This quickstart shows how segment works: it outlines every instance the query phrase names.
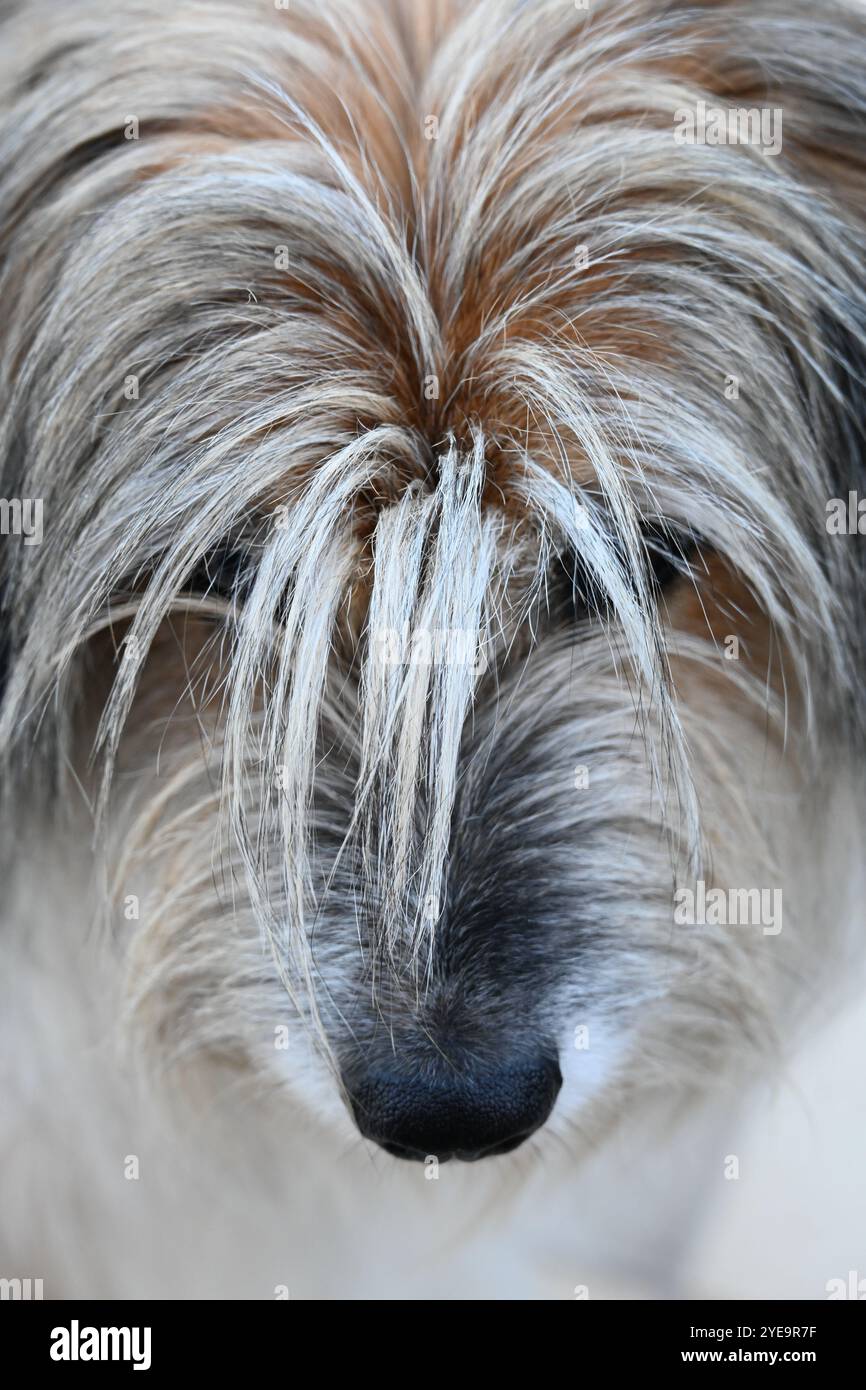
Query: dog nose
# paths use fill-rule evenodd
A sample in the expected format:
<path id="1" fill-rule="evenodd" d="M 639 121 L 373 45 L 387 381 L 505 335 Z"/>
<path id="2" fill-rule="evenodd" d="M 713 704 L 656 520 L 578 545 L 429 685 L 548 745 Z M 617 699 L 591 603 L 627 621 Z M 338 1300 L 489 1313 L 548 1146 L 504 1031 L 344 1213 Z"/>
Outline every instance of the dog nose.
<path id="1" fill-rule="evenodd" d="M 354 1118 L 361 1133 L 397 1157 L 420 1160 L 432 1155 L 441 1161 L 454 1157 L 470 1161 L 511 1151 L 545 1123 L 552 1109 L 563 1080 L 556 1059 L 541 1056 L 492 1067 L 461 1070 L 443 1063 L 414 1070 L 392 1068 L 370 1069 L 348 1086 Z"/>

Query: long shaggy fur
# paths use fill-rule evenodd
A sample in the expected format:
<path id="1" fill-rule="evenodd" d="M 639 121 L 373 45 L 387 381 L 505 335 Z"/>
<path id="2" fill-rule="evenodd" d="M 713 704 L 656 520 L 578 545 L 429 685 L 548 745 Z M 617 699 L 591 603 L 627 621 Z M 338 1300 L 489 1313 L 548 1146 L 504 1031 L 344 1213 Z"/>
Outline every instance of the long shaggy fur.
<path id="1" fill-rule="evenodd" d="M 845 776 L 858 821 L 866 664 L 863 541 L 827 533 L 826 502 L 866 485 L 862 405 L 866 374 L 866 24 L 861 6 L 839 0 L 593 0 L 586 12 L 562 0 L 291 0 L 140 0 L 121 9 L 97 0 L 0 4 L 0 460 L 2 496 L 45 499 L 44 544 L 4 538 L 0 555 L 5 684 L 0 720 L 10 867 L 27 857 L 28 836 L 81 847 L 91 951 L 113 961 L 112 1013 L 152 1069 L 231 1068 L 340 1131 L 356 1073 L 369 1055 L 398 1055 L 423 1070 L 428 1045 L 478 1060 L 543 1035 L 571 1062 L 549 1130 L 577 1153 L 648 1096 L 683 1101 L 786 1036 L 806 979 L 848 949 L 841 921 L 829 939 L 813 916 L 836 913 L 821 884 L 792 887 Z M 785 884 L 785 928 L 777 942 L 748 929 L 672 927 L 672 888 L 698 878 L 727 885 Z M 674 142 L 676 112 L 698 104 L 783 111 L 783 149 Z M 592 1057 L 578 1070 L 570 1039 L 588 1024 Z M 433 634 L 443 636 L 446 657 L 409 660 Z M 294 1038 L 285 1057 L 272 1041 L 283 1022 Z M 723 656 L 729 633 L 742 644 L 738 662 Z"/>

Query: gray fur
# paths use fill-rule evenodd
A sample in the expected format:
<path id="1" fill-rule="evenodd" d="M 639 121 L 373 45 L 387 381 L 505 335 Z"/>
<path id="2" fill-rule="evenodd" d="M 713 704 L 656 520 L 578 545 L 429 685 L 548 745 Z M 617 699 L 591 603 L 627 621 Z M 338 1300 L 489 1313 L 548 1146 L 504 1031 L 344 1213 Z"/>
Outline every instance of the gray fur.
<path id="1" fill-rule="evenodd" d="M 780 749 L 786 806 L 805 773 L 861 748 L 863 547 L 825 532 L 826 500 L 866 484 L 862 469 L 866 28 L 854 6 L 797 0 L 703 6 L 600 0 L 586 16 L 561 0 L 430 6 L 436 50 L 398 2 L 246 4 L 28 2 L 5 19 L 0 74 L 0 359 L 2 495 L 45 499 L 44 545 L 1 544 L 8 677 L 0 722 L 9 818 L 75 797 L 71 768 L 89 799 L 106 915 L 141 882 L 142 924 L 129 932 L 127 1016 L 172 1053 L 262 1054 L 289 993 L 298 1020 L 342 1059 L 371 1047 L 494 1049 L 504 1030 L 566 1042 L 583 1017 L 596 1019 L 616 1066 L 640 1037 L 644 1088 L 704 1083 L 722 1057 L 773 1041 L 780 1000 L 803 961 L 718 931 L 676 938 L 669 913 L 673 882 L 708 869 L 744 887 L 778 871 L 780 836 L 756 783 L 762 748 Z M 791 707 L 759 677 L 728 668 L 711 642 L 673 631 L 650 579 L 646 532 L 662 524 L 724 559 L 754 596 L 785 659 Z M 785 147 L 775 160 L 750 147 L 676 147 L 673 111 L 708 94 L 695 75 L 702 60 L 722 79 L 745 66 L 784 114 Z M 377 635 L 414 630 L 476 633 L 484 662 L 386 663 Z M 599 599 L 575 626 L 552 607 L 551 586 L 576 557 Z M 482 285 L 479 328 L 464 342 L 459 316 Z M 220 591 L 213 557 L 235 555 L 237 575 Z M 691 699 L 676 686 L 671 663 L 694 674 Z M 588 792 L 573 787 L 574 764 L 593 769 Z"/>

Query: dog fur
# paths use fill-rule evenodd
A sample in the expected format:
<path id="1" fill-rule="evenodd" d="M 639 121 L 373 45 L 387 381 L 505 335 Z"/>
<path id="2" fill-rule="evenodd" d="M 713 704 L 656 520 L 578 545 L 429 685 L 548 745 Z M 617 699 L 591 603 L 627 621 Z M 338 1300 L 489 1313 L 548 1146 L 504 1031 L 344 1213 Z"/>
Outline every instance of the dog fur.
<path id="1" fill-rule="evenodd" d="M 3 497 L 44 501 L 44 542 L 2 537 L 5 912 L 3 1050 L 7 1065 L 2 1272 L 44 1277 L 49 1296 L 525 1297 L 616 1284 L 675 1294 L 685 1236 L 721 1168 L 720 1134 L 750 1075 L 783 1062 L 805 1017 L 829 1009 L 862 955 L 864 539 L 827 530 L 827 503 L 866 489 L 863 411 L 866 347 L 866 19 L 856 3 L 744 2 L 437 0 L 139 0 L 121 10 L 100 0 L 0 4 L 0 461 Z M 360 1137 L 352 1113 L 369 1067 L 489 1069 L 544 1047 L 557 1057 L 563 1084 L 550 1120 L 513 1155 L 433 1169 L 401 1163 Z M 697 883 L 782 892 L 783 928 L 674 923 L 673 891 Z M 697 103 L 782 112 L 782 148 L 675 141 L 676 113 Z"/>

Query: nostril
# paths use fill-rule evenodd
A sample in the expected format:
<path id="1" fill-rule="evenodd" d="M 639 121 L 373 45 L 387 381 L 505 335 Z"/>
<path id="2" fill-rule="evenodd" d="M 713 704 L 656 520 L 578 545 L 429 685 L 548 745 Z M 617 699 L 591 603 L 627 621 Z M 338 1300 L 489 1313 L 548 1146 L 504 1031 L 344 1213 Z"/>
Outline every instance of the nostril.
<path id="1" fill-rule="evenodd" d="M 347 1084 L 354 1116 L 360 1132 L 397 1157 L 421 1160 L 432 1155 L 442 1161 L 453 1156 L 469 1160 L 509 1153 L 544 1124 L 550 1114 L 562 1082 L 557 1060 L 545 1055 L 528 1060 L 523 1058 L 492 1066 L 471 1065 L 460 1069 L 443 1063 L 411 1069 L 393 1065 L 356 1070 Z"/>

